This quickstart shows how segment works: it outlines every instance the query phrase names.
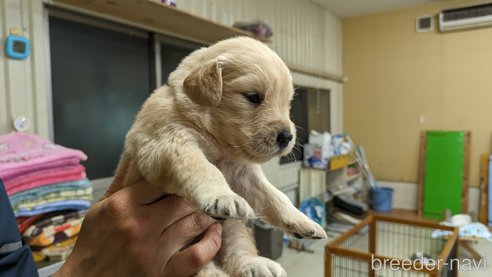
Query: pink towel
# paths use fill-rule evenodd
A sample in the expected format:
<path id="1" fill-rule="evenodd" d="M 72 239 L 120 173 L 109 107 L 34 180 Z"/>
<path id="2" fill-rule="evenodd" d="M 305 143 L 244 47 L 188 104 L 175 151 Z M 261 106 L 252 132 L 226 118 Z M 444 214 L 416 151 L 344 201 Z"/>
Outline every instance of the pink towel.
<path id="1" fill-rule="evenodd" d="M 76 165 L 57 167 L 40 170 L 33 171 L 24 175 L 17 176 L 14 178 L 4 180 L 4 184 L 6 189 L 9 196 L 15 193 L 26 190 L 38 187 L 59 183 L 80 180 L 86 178 L 85 169 L 81 164 Z"/>
<path id="2" fill-rule="evenodd" d="M 48 163 L 51 167 L 72 164 L 76 161 L 77 163 L 82 160 L 86 160 L 87 156 L 82 152 L 78 150 L 66 148 L 52 143 L 38 136 L 17 132 L 0 136 L 0 178 L 5 179 L 12 178 L 20 174 L 25 174 L 30 171 L 46 168 Z"/>
<path id="3" fill-rule="evenodd" d="M 85 172 L 85 167 L 79 164 L 75 164 L 77 165 L 59 166 L 53 167 L 32 171 L 25 173 L 27 174 L 17 175 L 11 178 L 7 178 L 3 180 L 4 183 L 7 188 L 21 185 L 27 183 L 35 182 L 41 179 L 58 177 L 62 177 L 66 175 L 75 174 L 79 174 Z"/>
<path id="4" fill-rule="evenodd" d="M 47 170 L 59 167 L 74 166 L 79 165 L 81 160 L 77 157 L 71 157 L 73 158 L 68 158 L 45 163 L 41 164 L 37 164 L 29 167 L 24 168 L 18 171 L 12 170 L 7 173 L 3 174 L 0 174 L 0 178 L 3 180 L 7 180 L 16 178 L 36 171 Z"/>

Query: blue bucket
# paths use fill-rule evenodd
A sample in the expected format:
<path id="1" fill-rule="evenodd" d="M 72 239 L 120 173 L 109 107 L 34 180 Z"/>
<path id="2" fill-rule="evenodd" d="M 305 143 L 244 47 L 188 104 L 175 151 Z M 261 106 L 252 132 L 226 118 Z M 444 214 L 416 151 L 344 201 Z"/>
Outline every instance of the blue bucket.
<path id="1" fill-rule="evenodd" d="M 371 206 L 373 210 L 380 212 L 386 212 L 391 210 L 392 208 L 392 203 L 393 189 L 391 188 L 384 187 L 381 187 L 371 190 Z"/>

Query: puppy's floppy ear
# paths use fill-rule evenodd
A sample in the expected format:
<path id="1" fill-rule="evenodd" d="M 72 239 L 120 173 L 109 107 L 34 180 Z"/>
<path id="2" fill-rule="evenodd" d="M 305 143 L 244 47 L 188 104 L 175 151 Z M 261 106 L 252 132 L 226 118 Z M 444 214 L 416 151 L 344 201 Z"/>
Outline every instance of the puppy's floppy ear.
<path id="1" fill-rule="evenodd" d="M 222 96 L 223 81 L 222 80 L 222 69 L 226 59 L 223 55 L 208 61 L 194 69 L 190 73 L 185 79 L 183 85 L 184 91 L 191 100 L 201 105 L 216 106 L 220 104 Z"/>

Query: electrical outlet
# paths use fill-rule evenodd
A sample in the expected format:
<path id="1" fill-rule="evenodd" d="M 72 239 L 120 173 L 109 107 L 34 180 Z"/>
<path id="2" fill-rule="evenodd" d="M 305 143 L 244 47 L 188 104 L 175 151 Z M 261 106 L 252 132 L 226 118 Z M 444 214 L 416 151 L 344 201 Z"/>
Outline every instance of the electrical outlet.
<path id="1" fill-rule="evenodd" d="M 419 124 L 424 124 L 426 120 L 425 116 L 424 115 L 420 115 L 418 119 Z"/>

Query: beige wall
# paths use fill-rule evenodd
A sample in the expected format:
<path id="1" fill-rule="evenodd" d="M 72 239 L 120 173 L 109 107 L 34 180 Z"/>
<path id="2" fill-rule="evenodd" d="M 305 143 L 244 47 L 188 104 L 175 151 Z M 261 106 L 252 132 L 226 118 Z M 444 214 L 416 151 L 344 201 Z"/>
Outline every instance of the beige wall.
<path id="1" fill-rule="evenodd" d="M 344 126 L 346 131 L 351 134 L 356 143 L 363 145 L 366 149 L 371 166 L 378 179 L 409 181 L 417 181 L 419 131 L 428 129 L 445 130 L 472 130 L 471 185 L 476 187 L 479 182 L 479 154 L 491 151 L 492 115 L 492 28 L 487 28 L 449 33 L 415 33 L 415 20 L 418 15 L 435 15 L 443 9 L 468 5 L 484 1 L 446 1 L 410 9 L 367 16 L 343 19 L 342 23 L 343 63 L 344 72 L 351 79 L 344 89 Z M 422 116 L 425 122 L 418 122 Z"/>

